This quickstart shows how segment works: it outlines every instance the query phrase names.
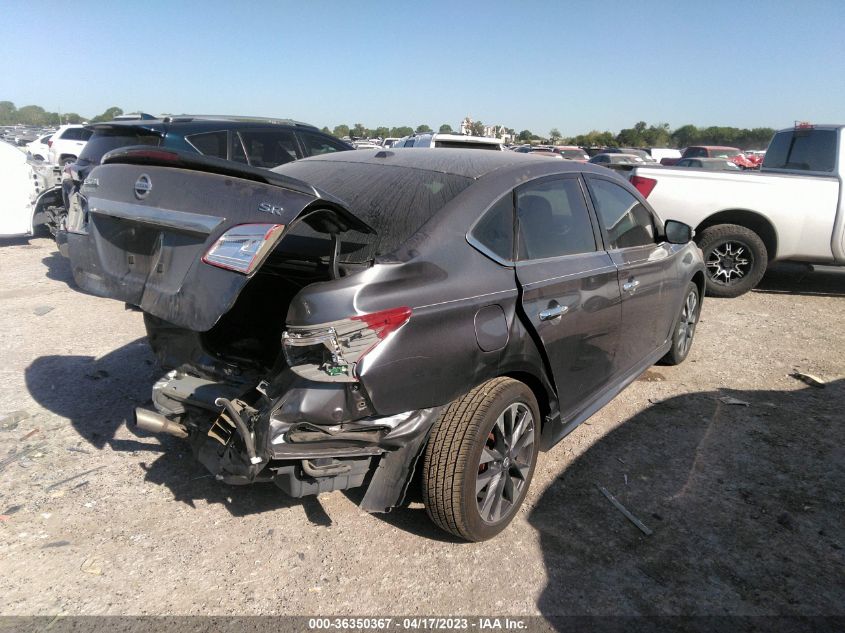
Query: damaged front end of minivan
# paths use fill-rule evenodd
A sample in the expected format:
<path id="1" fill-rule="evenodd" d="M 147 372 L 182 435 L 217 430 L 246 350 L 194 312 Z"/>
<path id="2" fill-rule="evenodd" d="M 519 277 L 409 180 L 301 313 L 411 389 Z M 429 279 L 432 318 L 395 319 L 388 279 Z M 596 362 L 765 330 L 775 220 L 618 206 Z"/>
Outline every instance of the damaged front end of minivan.
<path id="1" fill-rule="evenodd" d="M 220 480 L 233 485 L 271 481 L 292 497 L 366 486 L 361 506 L 368 511 L 387 511 L 402 502 L 440 407 L 397 412 L 375 407 L 368 391 L 367 368 L 412 316 L 411 308 L 370 306 L 360 300 L 359 289 L 384 274 L 369 255 L 375 232 L 328 195 L 291 178 L 214 159 L 161 150 L 127 148 L 108 156 L 83 184 L 80 208 L 68 220 L 68 249 L 77 285 L 92 293 L 118 299 L 143 311 L 150 343 L 167 373 L 153 385 L 154 410 L 136 409 L 136 427 L 187 439 L 198 459 Z M 303 289 L 335 283 L 330 309 Z"/>

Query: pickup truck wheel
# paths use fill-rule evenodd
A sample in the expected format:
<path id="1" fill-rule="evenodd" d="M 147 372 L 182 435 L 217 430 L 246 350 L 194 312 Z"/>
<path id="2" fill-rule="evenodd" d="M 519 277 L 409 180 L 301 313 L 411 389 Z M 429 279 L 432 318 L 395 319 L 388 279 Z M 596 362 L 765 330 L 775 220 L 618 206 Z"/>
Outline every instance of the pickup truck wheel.
<path id="1" fill-rule="evenodd" d="M 754 231 L 739 225 L 724 224 L 713 226 L 704 230 L 697 241 L 703 253 L 706 267 L 706 285 L 708 295 L 719 297 L 735 297 L 747 292 L 757 285 L 763 276 L 767 267 L 768 259 L 766 247 L 760 238 Z"/>
<path id="2" fill-rule="evenodd" d="M 528 490 L 537 459 L 539 443 L 539 409 L 532 391 L 525 384 L 510 378 L 500 377 L 484 383 L 450 404 L 435 424 L 424 455 L 422 475 L 423 501 L 429 516 L 439 528 L 470 541 L 482 541 L 493 537 L 505 528 L 514 517 Z"/>
<path id="3" fill-rule="evenodd" d="M 662 365 L 677 365 L 684 361 L 691 349 L 697 324 L 700 316 L 700 308 L 701 304 L 698 287 L 695 283 L 690 282 L 687 287 L 683 303 L 675 322 L 672 338 L 672 345 L 669 351 L 661 360 Z"/>

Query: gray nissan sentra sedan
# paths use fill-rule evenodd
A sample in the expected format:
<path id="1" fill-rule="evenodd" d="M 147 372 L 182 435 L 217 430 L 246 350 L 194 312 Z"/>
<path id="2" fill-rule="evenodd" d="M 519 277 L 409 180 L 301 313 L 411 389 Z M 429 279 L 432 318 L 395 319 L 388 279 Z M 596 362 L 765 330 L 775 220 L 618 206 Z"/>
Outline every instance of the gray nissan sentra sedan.
<path id="1" fill-rule="evenodd" d="M 491 538 L 511 521 L 527 492 L 540 450 L 551 448 L 655 362 L 681 363 L 690 350 L 703 296 L 704 266 L 688 225 L 660 219 L 633 186 L 601 167 L 507 152 L 460 150 L 345 152 L 306 159 L 267 171 L 215 159 L 147 147 L 114 151 L 85 179 L 81 208 L 68 219 L 68 245 L 75 279 L 83 289 L 135 305 L 143 312 L 151 345 L 167 373 L 152 387 L 155 410 L 136 410 L 137 427 L 187 438 L 199 460 L 223 482 L 241 484 L 271 481 L 294 497 L 363 486 L 362 508 L 382 512 L 402 504 L 411 486 L 419 486 L 430 517 L 441 528 L 471 541 Z"/>

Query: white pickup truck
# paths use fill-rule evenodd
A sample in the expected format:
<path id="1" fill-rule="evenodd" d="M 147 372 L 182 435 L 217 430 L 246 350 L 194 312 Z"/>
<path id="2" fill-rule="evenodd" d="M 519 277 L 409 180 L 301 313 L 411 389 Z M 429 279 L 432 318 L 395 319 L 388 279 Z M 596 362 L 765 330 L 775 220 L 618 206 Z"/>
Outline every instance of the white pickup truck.
<path id="1" fill-rule="evenodd" d="M 845 201 L 842 184 L 845 165 L 844 125 L 799 125 L 775 133 L 760 171 L 724 172 L 668 167 L 635 167 L 630 174 L 630 181 L 648 200 L 660 215 L 685 222 L 696 230 L 696 241 L 703 252 L 707 268 L 707 292 L 714 296 L 735 297 L 748 291 L 758 284 L 770 262 L 787 260 L 811 264 L 845 265 Z"/>

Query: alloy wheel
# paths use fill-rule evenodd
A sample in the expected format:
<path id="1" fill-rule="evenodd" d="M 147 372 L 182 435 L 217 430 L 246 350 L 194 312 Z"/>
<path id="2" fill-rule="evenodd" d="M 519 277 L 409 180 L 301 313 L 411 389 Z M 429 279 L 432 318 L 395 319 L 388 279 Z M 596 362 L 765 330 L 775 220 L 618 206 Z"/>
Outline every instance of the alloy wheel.
<path id="1" fill-rule="evenodd" d="M 499 415 L 490 432 L 481 454 L 476 481 L 476 500 L 479 514 L 486 523 L 497 523 L 510 514 L 521 497 L 522 492 L 530 473 L 534 457 L 535 425 L 534 417 L 529 407 L 520 401 L 510 405 Z"/>
<path id="2" fill-rule="evenodd" d="M 707 256 L 706 266 L 708 274 L 711 280 L 717 283 L 727 285 L 738 281 L 747 275 L 754 265 L 754 259 L 753 254 L 749 246 L 739 241 L 731 240 L 714 246 Z"/>
<path id="3" fill-rule="evenodd" d="M 685 357 L 692 343 L 697 322 L 699 301 L 696 291 L 690 291 L 684 303 L 678 325 L 677 350 L 681 357 Z"/>

